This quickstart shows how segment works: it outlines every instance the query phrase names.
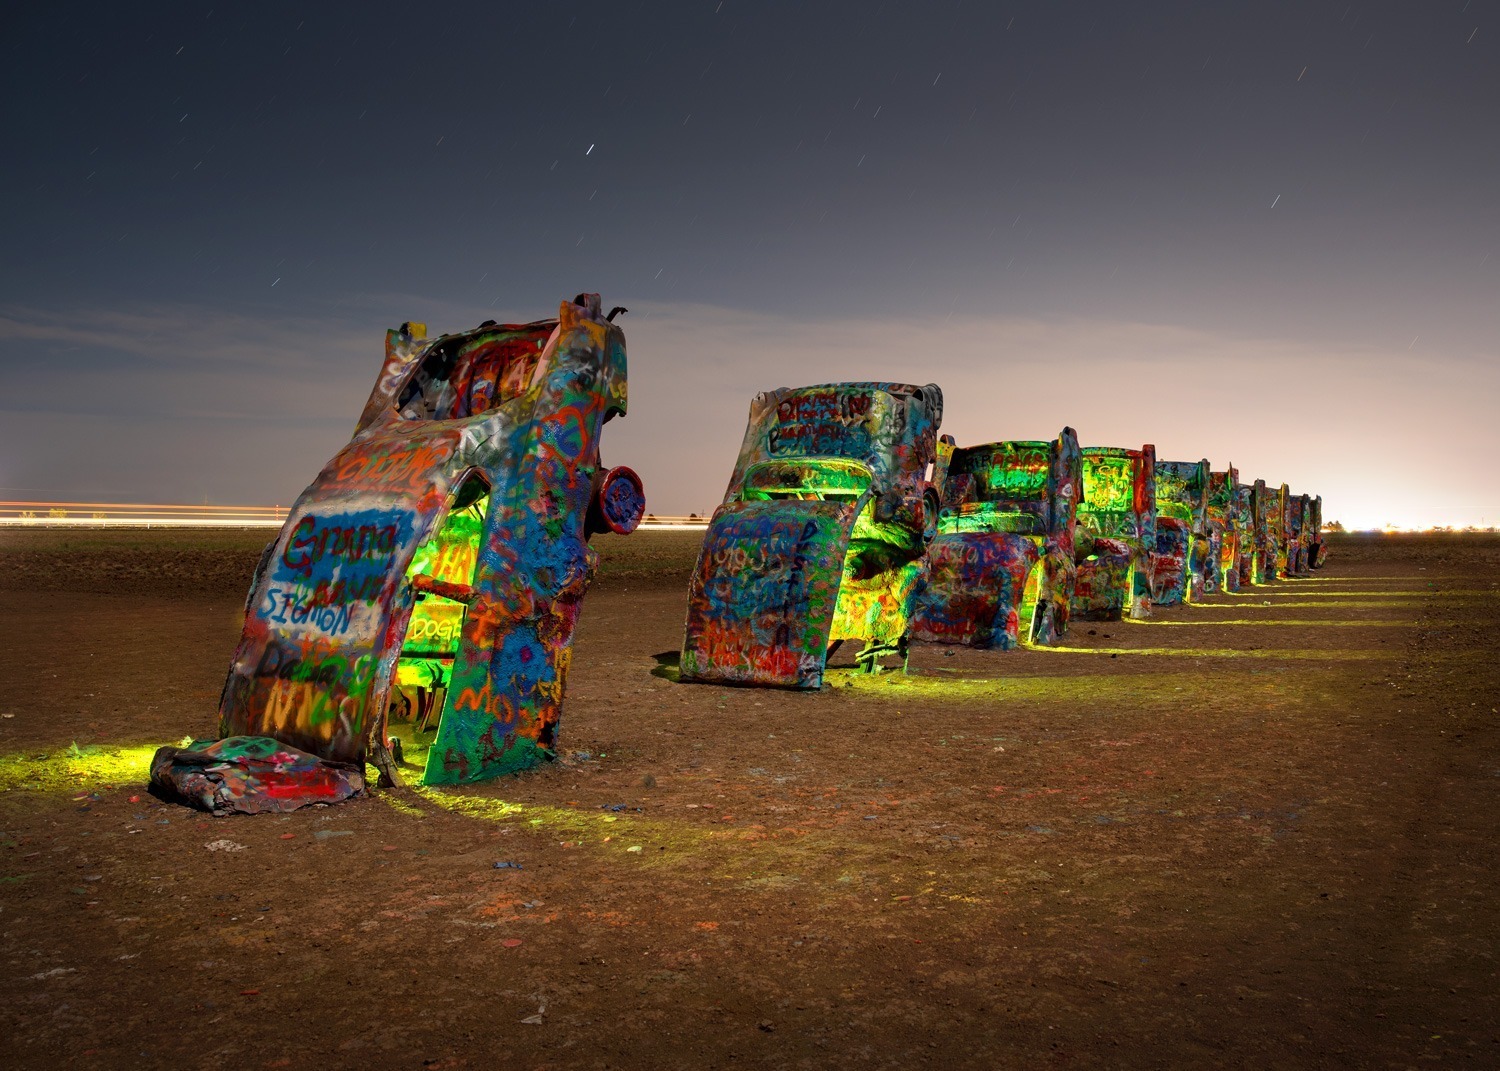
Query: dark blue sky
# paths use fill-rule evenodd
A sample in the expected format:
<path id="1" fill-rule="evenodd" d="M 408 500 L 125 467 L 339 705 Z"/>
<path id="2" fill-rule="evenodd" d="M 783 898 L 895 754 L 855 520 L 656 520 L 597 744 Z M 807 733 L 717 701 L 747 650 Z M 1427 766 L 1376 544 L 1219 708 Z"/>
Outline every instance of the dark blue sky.
<path id="1" fill-rule="evenodd" d="M 383 328 L 412 318 L 455 331 L 490 316 L 540 318 L 581 289 L 628 307 L 633 413 L 606 436 L 606 457 L 640 467 L 658 512 L 703 510 L 720 497 L 754 390 L 826 379 L 892 377 L 941 383 L 959 441 L 1051 435 L 1070 422 L 1086 443 L 1155 441 L 1164 456 L 1200 457 L 1315 492 L 1366 524 L 1500 521 L 1500 480 L 1478 468 L 1444 477 L 1442 452 L 1493 455 L 1500 330 L 1500 62 L 1495 0 L 1190 3 L 705 3 L 32 5 L 8 17 L 0 187 L 8 235 L 0 257 L 0 362 L 9 372 L 0 454 L 3 497 L 289 501 L 344 439 L 377 370 Z"/>

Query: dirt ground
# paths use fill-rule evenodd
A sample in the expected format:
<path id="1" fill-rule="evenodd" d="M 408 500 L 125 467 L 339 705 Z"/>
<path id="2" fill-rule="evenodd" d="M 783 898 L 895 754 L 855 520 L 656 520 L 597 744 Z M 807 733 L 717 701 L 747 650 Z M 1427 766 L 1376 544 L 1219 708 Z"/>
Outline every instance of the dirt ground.
<path id="1" fill-rule="evenodd" d="M 565 761 L 517 778 L 459 790 L 400 789 L 290 815 L 212 819 L 146 794 L 145 764 L 156 745 L 210 732 L 251 568 L 267 533 L 22 533 L 0 535 L 0 1066 L 200 1068 L 1213 1067 L 1500 1067 L 1500 799 L 1500 539 L 1482 536 L 1339 539 L 1321 575 L 1160 612 L 1151 623 L 1077 626 L 1062 650 L 1001 653 L 919 647 L 908 675 L 841 672 L 818 694 L 681 685 L 671 679 L 697 534 L 644 533 L 605 544 L 605 573 L 584 604 L 562 734 Z"/>

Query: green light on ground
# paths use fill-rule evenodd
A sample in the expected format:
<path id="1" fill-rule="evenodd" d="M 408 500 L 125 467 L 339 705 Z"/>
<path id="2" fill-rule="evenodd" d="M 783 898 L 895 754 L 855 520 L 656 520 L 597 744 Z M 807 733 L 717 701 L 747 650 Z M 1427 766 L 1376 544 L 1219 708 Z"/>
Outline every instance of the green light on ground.
<path id="1" fill-rule="evenodd" d="M 582 844 L 625 851 L 643 843 L 650 843 L 654 859 L 664 847 L 668 853 L 700 851 L 711 842 L 744 838 L 747 831 L 741 828 L 716 830 L 649 818 L 639 814 L 602 813 L 573 807 L 523 803 L 496 797 L 466 794 L 418 785 L 410 790 L 423 801 L 452 813 L 485 822 L 528 825 L 552 835 L 563 835 Z M 419 810 L 383 791 L 378 795 L 404 813 Z"/>

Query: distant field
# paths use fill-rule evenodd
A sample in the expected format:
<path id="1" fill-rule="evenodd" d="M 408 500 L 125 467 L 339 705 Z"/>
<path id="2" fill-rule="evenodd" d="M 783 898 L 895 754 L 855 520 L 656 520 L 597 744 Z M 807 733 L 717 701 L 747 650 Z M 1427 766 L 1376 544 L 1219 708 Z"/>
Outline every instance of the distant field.
<path id="1" fill-rule="evenodd" d="M 244 596 L 261 550 L 277 534 L 272 529 L 139 529 L 0 529 L 0 591 L 60 591 L 179 596 Z M 627 536 L 597 535 L 591 543 L 601 556 L 599 583 L 647 579 L 686 586 L 703 538 L 702 531 L 647 530 Z M 1330 535 L 1336 557 L 1344 547 L 1361 554 L 1378 547 L 1423 546 L 1440 554 L 1443 546 L 1463 547 L 1466 554 L 1500 553 L 1500 535 L 1453 534 L 1449 535 Z"/>

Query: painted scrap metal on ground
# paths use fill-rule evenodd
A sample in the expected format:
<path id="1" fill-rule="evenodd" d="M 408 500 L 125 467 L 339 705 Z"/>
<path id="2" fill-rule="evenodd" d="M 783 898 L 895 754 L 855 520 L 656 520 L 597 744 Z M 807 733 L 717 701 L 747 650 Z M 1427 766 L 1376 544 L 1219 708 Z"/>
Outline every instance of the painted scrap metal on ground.
<path id="1" fill-rule="evenodd" d="M 365 782 L 361 766 L 329 762 L 268 737 L 232 737 L 215 741 L 197 740 L 183 747 L 159 747 L 150 764 L 150 783 L 162 792 L 218 816 L 239 813 L 288 812 L 310 804 L 337 803 L 364 790 Z"/>

